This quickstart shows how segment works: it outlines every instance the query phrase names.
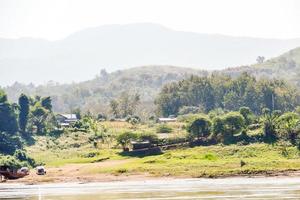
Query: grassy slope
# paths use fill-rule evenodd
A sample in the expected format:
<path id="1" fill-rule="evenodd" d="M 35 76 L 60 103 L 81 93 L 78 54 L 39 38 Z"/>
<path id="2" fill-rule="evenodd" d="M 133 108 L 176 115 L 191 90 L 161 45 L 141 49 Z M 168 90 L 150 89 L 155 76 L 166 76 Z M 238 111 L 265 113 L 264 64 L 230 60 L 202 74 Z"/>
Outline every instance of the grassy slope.
<path id="1" fill-rule="evenodd" d="M 148 173 L 154 176 L 163 176 L 167 175 L 189 177 L 199 177 L 206 176 L 210 177 L 217 176 L 222 176 L 238 174 L 253 174 L 267 172 L 272 172 L 290 170 L 300 170 L 300 157 L 299 152 L 296 147 L 286 147 L 278 145 L 258 144 L 254 144 L 243 146 L 233 145 L 225 146 L 217 145 L 213 146 L 188 148 L 167 151 L 163 154 L 139 158 L 137 157 L 122 156 L 119 149 L 107 149 L 107 144 L 100 145 L 96 150 L 91 144 L 87 142 L 89 133 L 69 133 L 56 139 L 47 141 L 45 137 L 38 137 L 35 145 L 27 149 L 34 158 L 45 163 L 48 167 L 55 166 L 61 166 L 72 163 L 78 163 L 107 162 L 101 160 L 109 158 L 109 161 L 114 160 L 127 160 L 123 163 L 115 166 L 98 167 L 92 164 L 85 170 L 84 174 L 92 175 L 97 173 L 124 174 Z M 114 122 L 115 123 L 106 122 L 106 126 L 115 131 L 133 128 L 129 124 Z M 178 124 L 173 124 L 174 131 L 171 135 L 179 134 Z M 147 128 L 145 124 L 135 128 L 141 130 Z M 95 157 L 86 157 L 90 153 L 96 153 Z M 247 163 L 244 167 L 240 166 L 241 160 Z M 80 144 L 80 147 L 74 147 L 74 143 Z"/>
<path id="2" fill-rule="evenodd" d="M 293 49 L 282 55 L 281 56 L 270 59 L 263 63 L 254 65 L 255 68 L 278 68 L 282 67 L 286 69 L 287 68 L 289 68 L 286 66 L 287 62 L 288 62 L 292 60 L 296 63 L 295 64 L 299 66 L 300 64 L 300 47 L 298 48 Z"/>
<path id="3" fill-rule="evenodd" d="M 238 174 L 252 174 L 270 171 L 295 170 L 300 168 L 300 161 L 298 151 L 296 148 L 292 147 L 287 148 L 287 153 L 279 146 L 274 146 L 263 144 L 252 144 L 254 145 L 242 146 L 231 145 L 224 147 L 220 146 L 198 147 L 186 149 L 170 150 L 161 155 L 147 157 L 135 160 L 122 166 L 118 166 L 100 170 L 94 169 L 93 173 L 104 172 L 114 173 L 121 172 L 133 173 L 140 172 L 147 172 L 156 176 L 168 175 L 190 177 L 214 176 L 218 176 Z M 242 167 L 240 165 L 241 160 L 245 161 L 246 165 Z"/>

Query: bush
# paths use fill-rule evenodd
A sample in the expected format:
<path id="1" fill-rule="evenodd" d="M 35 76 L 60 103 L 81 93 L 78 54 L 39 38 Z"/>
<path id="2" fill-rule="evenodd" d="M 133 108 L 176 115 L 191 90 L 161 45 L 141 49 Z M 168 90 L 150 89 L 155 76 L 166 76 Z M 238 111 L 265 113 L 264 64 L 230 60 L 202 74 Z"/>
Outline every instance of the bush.
<path id="1" fill-rule="evenodd" d="M 17 159 L 13 156 L 3 156 L 1 157 L 0 155 L 0 166 L 8 166 L 12 168 L 20 168 L 24 166 L 27 166 L 26 163 L 24 163 Z"/>
<path id="2" fill-rule="evenodd" d="M 178 117 L 177 118 L 179 122 L 186 122 L 188 123 L 201 116 L 203 115 L 201 114 L 188 114 L 184 115 L 181 115 Z"/>
<path id="3" fill-rule="evenodd" d="M 156 130 L 157 133 L 171 133 L 173 131 L 171 127 L 169 125 L 165 124 L 162 124 L 158 126 Z"/>
<path id="4" fill-rule="evenodd" d="M 157 144 L 159 139 L 158 138 L 157 134 L 149 132 L 146 132 L 142 133 L 138 135 L 138 139 L 142 141 L 148 141 L 152 144 Z"/>
<path id="5" fill-rule="evenodd" d="M 82 157 L 87 158 L 92 158 L 97 156 L 101 154 L 98 152 L 88 152 L 90 153 L 83 154 Z"/>
<path id="6" fill-rule="evenodd" d="M 184 106 L 179 109 L 179 113 L 178 113 L 179 115 L 194 114 L 198 113 L 203 112 L 203 108 L 192 106 Z"/>
<path id="7" fill-rule="evenodd" d="M 171 138 L 167 138 L 159 139 L 159 144 L 162 145 L 169 145 L 183 143 L 187 142 L 188 138 L 187 140 L 187 137 L 169 137 Z"/>
<path id="8" fill-rule="evenodd" d="M 136 133 L 127 131 L 128 132 L 124 132 L 118 135 L 116 139 L 118 144 L 120 144 L 122 146 L 123 150 L 129 149 L 128 148 L 128 147 L 131 141 L 135 140 L 136 138 L 137 140 L 137 135 Z"/>
<path id="9" fill-rule="evenodd" d="M 100 121 L 106 121 L 107 120 L 107 116 L 103 114 L 99 113 L 101 114 L 98 114 L 97 119 Z"/>
<path id="10" fill-rule="evenodd" d="M 137 116 L 128 116 L 127 118 L 126 116 L 126 120 L 125 118 L 126 122 L 133 124 L 131 125 L 133 125 L 137 124 L 141 122 L 141 119 Z"/>
<path id="11" fill-rule="evenodd" d="M 25 151 L 19 149 L 15 151 L 14 156 L 16 158 L 21 161 L 29 162 L 28 163 L 29 165 L 33 167 L 36 165 L 35 160 L 30 157 L 29 157 Z"/>
<path id="12" fill-rule="evenodd" d="M 9 135 L 9 134 L 4 132 L 0 132 L 0 153 L 9 154 L 13 154 L 16 150 L 17 149 L 21 148 L 22 146 L 21 142 L 19 137 Z"/>
<path id="13" fill-rule="evenodd" d="M 195 138 L 199 139 L 198 140 L 201 138 L 207 138 L 210 134 L 211 125 L 211 121 L 207 118 L 204 116 L 200 116 L 202 117 L 199 117 L 190 122 L 187 127 L 187 131 L 189 132 L 192 139 Z"/>

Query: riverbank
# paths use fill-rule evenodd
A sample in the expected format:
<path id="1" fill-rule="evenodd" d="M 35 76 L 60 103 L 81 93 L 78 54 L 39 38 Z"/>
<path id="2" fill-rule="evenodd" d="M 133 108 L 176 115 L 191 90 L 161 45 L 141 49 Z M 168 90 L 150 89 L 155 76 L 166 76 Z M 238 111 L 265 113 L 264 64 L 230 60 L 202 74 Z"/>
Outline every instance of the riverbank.
<path id="1" fill-rule="evenodd" d="M 105 182 L 89 182 L 59 183 L 38 184 L 34 185 L 18 184 L 1 184 L 0 199 L 15 199 L 34 200 L 38 199 L 49 200 L 81 200 L 100 199 L 113 200 L 136 199 L 154 199 L 158 200 L 167 199 L 251 199 L 255 200 L 280 199 L 299 199 L 300 179 L 296 177 L 277 177 L 257 178 L 236 177 L 230 178 L 209 179 L 205 178 L 191 179 L 177 179 L 163 178 L 151 180 L 136 180 Z"/>
<path id="2" fill-rule="evenodd" d="M 168 174 L 160 177 L 151 175 L 147 173 L 131 174 L 123 174 L 119 175 L 109 174 L 96 174 L 92 175 L 86 174 L 82 174 L 82 171 L 80 170 L 80 166 L 74 166 L 70 165 L 62 168 L 49 168 L 47 175 L 42 176 L 36 175 L 32 170 L 31 174 L 21 179 L 13 180 L 9 180 L 2 183 L 12 184 L 19 183 L 17 184 L 34 185 L 38 184 L 61 183 L 78 183 L 85 184 L 83 183 L 102 182 L 106 183 L 113 182 L 121 182 L 144 181 L 149 181 L 176 180 L 187 179 L 196 180 L 205 178 L 214 179 L 219 179 L 242 178 L 269 178 L 273 177 L 280 178 L 300 178 L 300 170 L 273 171 L 258 172 L 254 174 L 246 174 L 240 173 L 228 175 L 221 175 L 213 177 L 200 177 L 196 178 L 182 175 L 183 176 L 172 176 Z M 73 167 L 73 171 L 66 171 L 72 169 Z"/>
<path id="3" fill-rule="evenodd" d="M 100 162 L 86 163 L 66 164 L 59 166 L 46 166 L 47 175 L 37 175 L 33 168 L 29 175 L 21 179 L 7 181 L 7 183 L 41 184 L 44 183 L 70 183 L 75 182 L 79 183 L 96 182 L 135 181 L 180 179 L 191 178 L 215 178 L 244 177 L 250 177 L 254 178 L 259 177 L 300 177 L 299 159 L 291 159 L 277 160 L 274 166 L 275 158 L 262 162 L 262 159 L 269 159 L 259 156 L 256 158 L 259 162 L 256 168 L 253 167 L 254 159 L 244 158 L 245 166 L 240 166 L 240 160 L 231 158 L 214 159 L 210 156 L 206 156 L 205 160 L 197 158 L 189 159 L 188 152 L 195 156 L 201 150 L 208 150 L 203 147 L 195 147 L 197 148 L 167 151 L 165 154 L 140 158 L 107 159 Z M 236 154 L 246 150 L 230 146 L 232 147 L 222 147 L 222 154 L 230 149 L 235 148 Z M 260 150 L 266 146 L 249 145 L 247 148 L 250 152 L 252 147 Z M 178 160 L 178 152 L 184 152 L 185 157 L 181 155 L 180 162 L 176 161 L 175 156 Z M 227 166 L 234 161 L 235 168 L 224 168 Z M 169 162 L 161 162 L 167 156 Z M 212 152 L 208 153 L 204 155 L 212 155 Z M 213 147 L 205 147 L 210 149 L 211 152 Z M 186 173 L 180 173 L 183 169 Z M 268 151 L 269 155 L 273 151 Z M 215 152 L 217 147 L 214 147 Z"/>
<path id="4" fill-rule="evenodd" d="M 80 184 L 95 182 L 124 182 L 139 181 L 162 180 L 170 180 L 187 179 L 191 178 L 195 180 L 203 178 L 215 179 L 240 178 L 269 178 L 273 177 L 282 178 L 300 178 L 300 170 L 293 171 L 289 170 L 285 171 L 271 171 L 261 172 L 254 174 L 241 174 L 223 175 L 212 177 L 201 177 L 195 178 L 187 176 L 171 176 L 167 174 L 161 177 L 155 176 L 145 173 L 141 174 L 119 175 L 107 174 L 85 175 L 78 175 L 78 173 L 65 175 L 58 173 L 52 173 L 56 171 L 61 171 L 67 168 L 48 168 L 49 171 L 48 175 L 41 176 L 35 175 L 37 174 L 32 173 L 28 176 L 24 178 L 16 180 L 9 180 L 2 183 L 12 184 L 19 183 L 27 185 L 45 184 L 52 183 L 82 183 Z"/>

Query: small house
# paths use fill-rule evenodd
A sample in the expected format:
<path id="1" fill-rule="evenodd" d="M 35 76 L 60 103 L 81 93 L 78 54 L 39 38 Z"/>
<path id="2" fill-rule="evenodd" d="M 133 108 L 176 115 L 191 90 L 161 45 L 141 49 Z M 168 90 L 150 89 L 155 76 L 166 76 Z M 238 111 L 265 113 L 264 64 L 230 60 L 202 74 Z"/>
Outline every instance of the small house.
<path id="1" fill-rule="evenodd" d="M 175 122 L 177 121 L 177 118 L 169 117 L 167 118 L 158 118 L 158 122 L 161 123 Z"/>
<path id="2" fill-rule="evenodd" d="M 77 114 L 57 114 L 56 117 L 58 124 L 63 127 L 67 127 L 73 124 L 77 121 L 78 121 L 78 119 L 76 115 Z"/>

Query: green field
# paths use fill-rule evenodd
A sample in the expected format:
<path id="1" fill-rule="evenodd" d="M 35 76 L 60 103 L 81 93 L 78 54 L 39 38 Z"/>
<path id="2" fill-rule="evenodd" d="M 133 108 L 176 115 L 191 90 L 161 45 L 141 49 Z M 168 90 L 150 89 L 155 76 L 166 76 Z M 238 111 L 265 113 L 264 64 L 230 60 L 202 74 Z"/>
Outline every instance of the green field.
<path id="1" fill-rule="evenodd" d="M 88 141 L 89 133 L 77 132 L 70 132 L 51 140 L 47 137 L 43 136 L 38 136 L 34 145 L 27 148 L 28 153 L 37 161 L 43 163 L 48 167 L 52 167 L 63 166 L 69 164 L 96 163 L 107 162 L 114 160 L 127 160 L 120 165 L 104 167 L 96 167 L 92 165 L 84 172 L 87 174 L 105 173 L 118 175 L 119 174 L 131 174 L 146 173 L 155 176 L 199 177 L 208 177 L 225 176 L 243 174 L 258 174 L 271 173 L 289 170 L 296 170 L 300 169 L 300 155 L 297 147 L 279 143 L 271 145 L 271 144 L 258 143 L 246 145 L 220 145 L 203 146 L 188 148 L 182 148 L 164 151 L 162 154 L 142 157 L 130 156 L 122 154 L 122 150 L 115 144 L 102 144 L 95 148 Z M 111 129 L 131 129 L 130 124 L 114 122 L 105 124 Z M 174 133 L 170 133 L 169 138 L 173 135 L 178 135 L 178 124 L 172 124 Z M 146 127 L 141 125 L 137 129 Z"/>

